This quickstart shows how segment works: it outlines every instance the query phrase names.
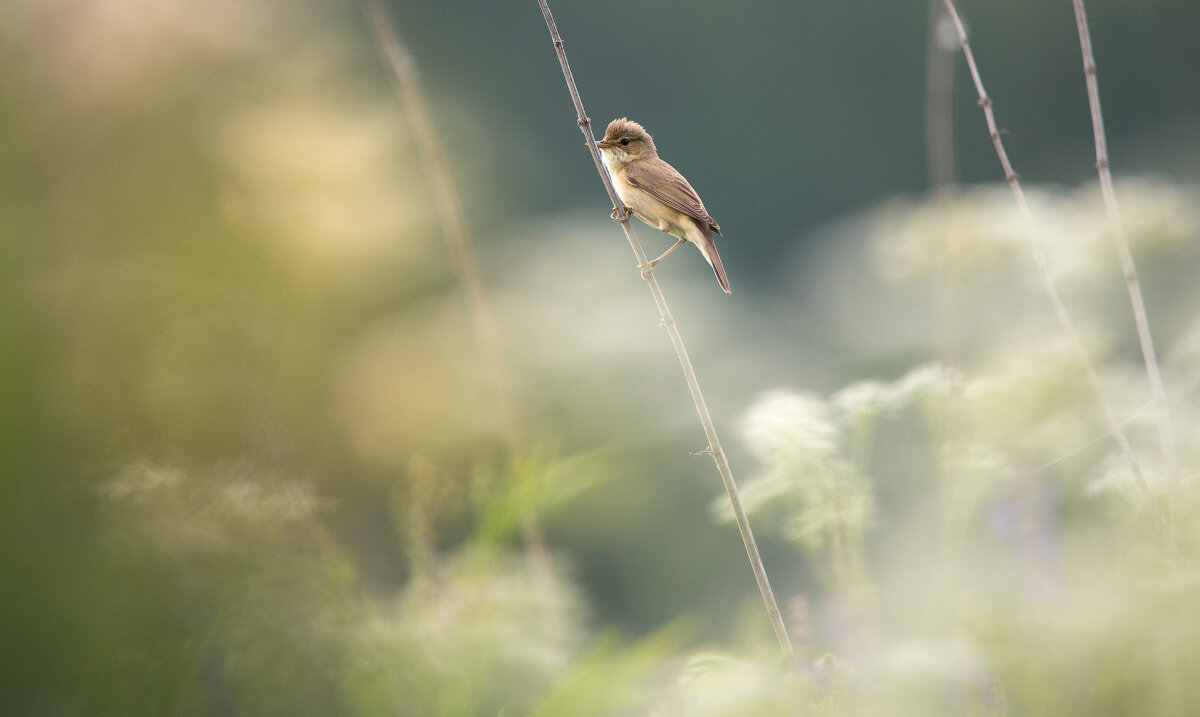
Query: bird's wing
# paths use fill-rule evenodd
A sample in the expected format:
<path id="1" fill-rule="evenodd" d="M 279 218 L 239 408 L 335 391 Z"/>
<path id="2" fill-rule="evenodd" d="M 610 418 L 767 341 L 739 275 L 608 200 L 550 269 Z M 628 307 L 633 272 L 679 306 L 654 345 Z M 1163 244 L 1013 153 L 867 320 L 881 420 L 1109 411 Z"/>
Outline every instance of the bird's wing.
<path id="1" fill-rule="evenodd" d="M 626 180 L 635 187 L 645 192 L 666 205 L 708 225 L 715 233 L 720 234 L 719 225 L 707 212 L 697 193 L 682 175 L 668 163 L 658 158 L 653 158 L 631 162 L 625 167 Z"/>

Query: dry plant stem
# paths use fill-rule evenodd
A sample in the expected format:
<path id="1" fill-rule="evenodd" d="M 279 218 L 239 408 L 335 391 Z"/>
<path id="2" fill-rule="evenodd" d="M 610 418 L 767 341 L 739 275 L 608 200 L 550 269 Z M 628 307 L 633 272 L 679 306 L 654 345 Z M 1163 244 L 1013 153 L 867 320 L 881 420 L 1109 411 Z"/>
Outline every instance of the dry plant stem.
<path id="1" fill-rule="evenodd" d="M 412 573 L 411 580 L 413 584 L 424 586 L 429 584 L 435 568 L 435 546 L 434 533 L 430 518 L 437 513 L 435 490 L 438 479 L 435 465 L 424 455 L 418 453 L 410 457 L 408 467 L 407 523 L 407 545 Z"/>
<path id="2" fill-rule="evenodd" d="M 1168 403 L 1157 361 L 1137 272 L 1121 218 L 1116 197 L 1107 149 L 1106 136 L 1101 109 L 1095 62 L 1085 8 L 1083 0 L 1073 0 L 1076 22 L 1080 41 L 1095 142 L 1096 164 L 1102 196 L 1113 234 L 1127 289 L 1129 294 L 1152 396 L 1156 409 L 1158 430 L 1166 475 L 1170 479 L 1176 475 L 1176 447 Z"/>
<path id="3" fill-rule="evenodd" d="M 1163 522 L 1169 533 L 1173 532 L 1169 515 L 1165 507 L 1156 501 L 1122 427 L 1108 398 L 1105 389 L 1088 356 L 1087 352 L 1053 281 L 1041 245 L 1040 237 L 1030 208 L 1019 181 L 1006 152 L 993 112 L 990 99 L 985 90 L 963 25 L 952 0 L 943 0 L 955 28 L 979 98 L 978 103 L 983 109 L 990 135 L 1004 172 L 1027 227 L 1033 255 L 1040 279 L 1062 329 L 1069 336 L 1086 376 L 1096 395 L 1110 431 L 1118 445 L 1145 499 Z"/>
<path id="4" fill-rule="evenodd" d="M 772 626 L 790 668 L 798 673 L 801 667 L 789 637 L 771 587 L 726 457 L 700 389 L 699 383 L 680 334 L 639 241 L 629 224 L 629 214 L 618 197 L 596 147 L 593 134 L 565 54 L 562 41 L 549 8 L 545 0 L 538 0 L 542 11 L 571 96 L 577 112 L 577 120 L 599 174 L 613 204 L 616 214 L 633 251 L 659 311 L 662 325 L 667 331 L 678 357 L 713 457 L 732 505 L 737 525 L 741 535 Z"/>
<path id="5" fill-rule="evenodd" d="M 456 266 L 467 295 L 471 321 L 487 366 L 502 416 L 504 432 L 511 448 L 519 443 L 514 406 L 504 368 L 498 330 L 485 293 L 477 262 L 469 239 L 463 210 L 415 70 L 414 63 L 391 23 L 380 0 L 366 0 L 373 31 L 409 113 L 419 145 L 423 163 L 429 175 L 446 242 L 454 257 Z"/>
<path id="6" fill-rule="evenodd" d="M 514 459 L 520 455 L 521 442 L 514 401 L 508 379 L 499 332 L 489 303 L 469 236 L 462 205 L 418 79 L 415 64 L 389 18 L 381 0 L 366 0 L 366 8 L 374 36 L 408 111 L 419 146 L 423 164 L 429 176 L 445 240 L 453 256 L 458 273 L 466 294 L 469 315 L 501 418 L 502 428 L 510 454 Z M 541 530 L 531 509 L 527 508 L 521 518 L 524 543 L 535 560 L 545 564 L 545 548 Z"/>
<path id="7" fill-rule="evenodd" d="M 936 198 L 942 198 L 953 191 L 956 180 L 953 122 L 954 66 L 952 54 L 944 43 L 944 30 L 948 19 L 944 8 L 938 0 L 931 0 L 927 42 L 925 116 L 926 153 L 931 186 Z"/>
<path id="8" fill-rule="evenodd" d="M 927 33 L 925 86 L 925 143 L 932 202 L 944 218 L 948 217 L 955 192 L 956 172 L 953 123 L 954 115 L 954 83 L 957 42 L 949 42 L 953 29 L 947 12 L 940 0 L 930 0 Z M 941 436 L 939 489 L 942 506 L 947 507 L 954 505 L 953 497 L 963 483 L 958 478 L 963 434 L 961 417 L 962 399 L 959 382 L 952 381 L 944 412 L 938 423 Z M 960 286 L 953 261 L 944 261 L 939 271 L 937 285 L 937 346 L 942 365 L 952 368 L 959 366 Z M 939 232 L 943 258 L 955 256 L 955 238 L 947 222 L 943 222 Z M 961 544 L 961 540 L 943 540 L 939 543 L 945 550 Z"/>

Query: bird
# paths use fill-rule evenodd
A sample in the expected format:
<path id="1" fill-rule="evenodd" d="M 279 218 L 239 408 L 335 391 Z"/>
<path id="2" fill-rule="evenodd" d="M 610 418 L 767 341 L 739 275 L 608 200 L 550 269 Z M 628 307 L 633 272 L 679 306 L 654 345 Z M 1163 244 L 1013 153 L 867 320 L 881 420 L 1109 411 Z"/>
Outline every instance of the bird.
<path id="1" fill-rule="evenodd" d="M 625 207 L 644 223 L 675 237 L 677 242 L 649 264 L 651 268 L 684 243 L 689 241 L 696 245 L 712 268 L 721 287 L 726 294 L 731 294 L 730 285 L 713 237 L 721 234 L 719 225 L 708 213 L 697 193 L 680 172 L 659 157 L 653 138 L 642 125 L 627 118 L 618 118 L 609 123 L 602 140 L 596 142 L 617 194 Z"/>

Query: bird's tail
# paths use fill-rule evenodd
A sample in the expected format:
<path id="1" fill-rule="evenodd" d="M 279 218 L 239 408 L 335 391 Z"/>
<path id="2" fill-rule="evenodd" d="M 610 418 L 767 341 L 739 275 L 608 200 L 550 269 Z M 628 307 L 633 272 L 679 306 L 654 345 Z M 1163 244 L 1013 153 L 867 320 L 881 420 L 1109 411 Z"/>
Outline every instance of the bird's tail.
<path id="1" fill-rule="evenodd" d="M 697 244 L 706 260 L 712 267 L 720 285 L 726 294 L 731 294 L 729 282 L 719 254 L 716 248 L 715 241 L 712 236 L 711 231 L 705 232 L 705 242 Z"/>

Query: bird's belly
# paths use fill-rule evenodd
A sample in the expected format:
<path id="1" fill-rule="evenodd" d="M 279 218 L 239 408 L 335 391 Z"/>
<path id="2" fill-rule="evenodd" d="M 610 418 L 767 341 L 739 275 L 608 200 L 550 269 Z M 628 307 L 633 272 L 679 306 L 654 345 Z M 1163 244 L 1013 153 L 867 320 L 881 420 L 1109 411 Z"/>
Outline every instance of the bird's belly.
<path id="1" fill-rule="evenodd" d="M 615 184 L 615 188 L 622 202 L 628 207 L 635 212 L 636 216 L 650 226 L 680 238 L 688 238 L 685 236 L 690 218 L 658 201 L 643 191 L 622 181 Z M 663 227 L 664 222 L 667 226 Z"/>

